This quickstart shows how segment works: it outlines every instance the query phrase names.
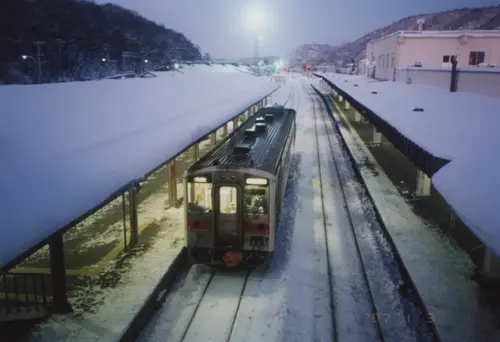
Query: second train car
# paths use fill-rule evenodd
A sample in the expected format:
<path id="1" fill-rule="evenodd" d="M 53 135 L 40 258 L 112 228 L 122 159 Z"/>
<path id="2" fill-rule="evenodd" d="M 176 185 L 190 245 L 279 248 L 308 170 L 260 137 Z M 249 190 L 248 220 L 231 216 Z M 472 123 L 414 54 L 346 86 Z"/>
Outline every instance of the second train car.
<path id="1" fill-rule="evenodd" d="M 189 263 L 194 264 L 222 265 L 230 267 L 242 264 L 251 265 L 258 265 L 270 260 L 275 247 L 276 232 L 294 148 L 296 129 L 295 122 L 296 112 L 292 109 L 276 106 L 262 108 L 241 126 L 236 129 L 216 147 L 210 151 L 187 170 L 184 179 L 186 218 L 186 241 Z"/>

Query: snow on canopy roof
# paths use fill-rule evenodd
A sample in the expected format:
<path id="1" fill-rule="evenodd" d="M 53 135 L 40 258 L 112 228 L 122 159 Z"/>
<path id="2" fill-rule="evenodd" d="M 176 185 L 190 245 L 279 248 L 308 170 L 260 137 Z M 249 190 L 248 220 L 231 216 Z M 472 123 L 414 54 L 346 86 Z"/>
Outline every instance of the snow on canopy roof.
<path id="1" fill-rule="evenodd" d="M 437 172 L 432 178 L 433 184 L 458 215 L 485 245 L 500 256 L 500 230 L 497 225 L 500 220 L 500 212 L 497 207 L 500 190 L 500 159 L 495 157 L 500 146 L 497 136 L 500 129 L 500 99 L 471 93 L 452 92 L 436 87 L 388 81 L 380 82 L 361 76 L 321 74 L 391 125 L 407 138 L 433 155 L 451 161 Z M 424 108 L 424 112 L 413 112 L 414 107 Z"/>
<path id="2" fill-rule="evenodd" d="M 215 64 L 215 63 L 210 65 L 204 64 L 192 64 L 191 66 L 187 65 L 181 65 L 180 71 L 183 73 L 193 71 L 200 72 L 198 71 L 209 72 L 225 72 L 229 73 L 242 72 L 248 72 L 248 68 L 243 66 L 237 66 L 230 64 L 224 64 L 226 65 Z"/>
<path id="3" fill-rule="evenodd" d="M 5 86 L 0 88 L 0 101 L 2 108 L 0 115 L 0 153 L 2 160 L 0 171 L 0 186 L 4 200 L 0 207 L 1 226 L 0 235 L 0 267 L 4 267 L 19 256 L 80 216 L 87 213 L 130 182 L 139 179 L 233 117 L 278 88 L 276 84 L 244 73 L 200 72 L 191 71 L 184 74 L 177 72 L 158 73 L 163 77 L 141 79 L 111 80 L 23 86 Z"/>
<path id="4" fill-rule="evenodd" d="M 472 67 L 457 67 L 457 71 L 462 71 L 466 73 L 500 73 L 500 68 L 496 67 L 484 67 L 474 66 Z M 413 67 L 401 67 L 397 68 L 398 70 L 423 71 L 427 71 L 444 72 L 451 73 L 451 66 L 447 67 Z"/>

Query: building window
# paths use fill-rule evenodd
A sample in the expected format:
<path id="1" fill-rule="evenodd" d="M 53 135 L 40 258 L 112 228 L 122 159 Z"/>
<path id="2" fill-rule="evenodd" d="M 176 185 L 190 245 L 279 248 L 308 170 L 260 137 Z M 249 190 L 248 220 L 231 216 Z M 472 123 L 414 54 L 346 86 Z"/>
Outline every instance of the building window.
<path id="1" fill-rule="evenodd" d="M 457 60 L 457 56 L 455 55 L 444 55 L 443 58 L 443 63 L 451 63 L 454 57 L 455 59 L 456 60 Z"/>
<path id="2" fill-rule="evenodd" d="M 391 60 L 391 67 L 394 68 L 395 66 L 395 53 L 392 53 Z"/>
<path id="3" fill-rule="evenodd" d="M 485 52 L 471 51 L 469 57 L 469 65 L 479 65 L 480 63 L 484 63 L 485 59 Z"/>
<path id="4" fill-rule="evenodd" d="M 389 53 L 387 53 L 386 56 L 386 63 L 385 67 L 388 68 L 389 66 Z"/>

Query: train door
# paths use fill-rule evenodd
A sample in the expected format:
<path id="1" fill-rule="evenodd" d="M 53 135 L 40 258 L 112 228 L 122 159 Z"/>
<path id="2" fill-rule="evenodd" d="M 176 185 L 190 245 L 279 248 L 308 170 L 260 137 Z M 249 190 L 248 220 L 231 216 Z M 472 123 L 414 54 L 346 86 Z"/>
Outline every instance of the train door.
<path id="1" fill-rule="evenodd" d="M 215 209 L 214 224 L 215 230 L 214 243 L 215 247 L 224 248 L 230 248 L 239 249 L 241 245 L 241 188 L 234 185 L 221 185 L 216 187 L 214 199 Z"/>

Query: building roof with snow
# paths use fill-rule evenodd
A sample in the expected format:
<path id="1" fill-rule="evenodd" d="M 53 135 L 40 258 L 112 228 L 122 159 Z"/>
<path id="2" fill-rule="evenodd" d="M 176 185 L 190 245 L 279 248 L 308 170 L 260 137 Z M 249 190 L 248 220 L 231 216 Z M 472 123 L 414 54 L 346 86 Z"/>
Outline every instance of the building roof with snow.
<path id="1" fill-rule="evenodd" d="M 437 38 L 459 38 L 463 37 L 480 38 L 500 38 L 500 30 L 401 30 L 376 39 L 372 40 L 372 42 L 380 41 L 389 37 L 396 36 L 406 37 L 411 38 L 420 38 L 424 37 Z"/>
<path id="2" fill-rule="evenodd" d="M 69 227 L 119 193 L 130 184 L 144 178 L 151 171 L 167 162 L 193 143 L 200 140 L 216 128 L 240 114 L 275 90 L 278 86 L 264 78 L 255 77 L 231 66 L 191 66 L 177 72 L 154 72 L 159 77 L 21 86 L 16 85 L 0 87 L 0 101 L 2 108 L 0 115 L 0 153 L 2 160 L 0 171 L 0 186 L 2 190 L 0 242 L 0 268 L 7 269 L 27 251 L 44 244 L 51 235 Z"/>

